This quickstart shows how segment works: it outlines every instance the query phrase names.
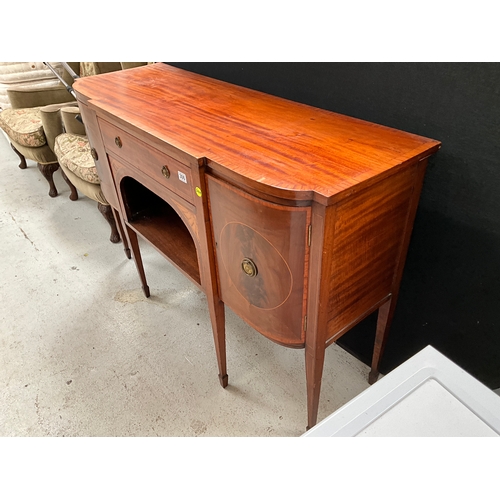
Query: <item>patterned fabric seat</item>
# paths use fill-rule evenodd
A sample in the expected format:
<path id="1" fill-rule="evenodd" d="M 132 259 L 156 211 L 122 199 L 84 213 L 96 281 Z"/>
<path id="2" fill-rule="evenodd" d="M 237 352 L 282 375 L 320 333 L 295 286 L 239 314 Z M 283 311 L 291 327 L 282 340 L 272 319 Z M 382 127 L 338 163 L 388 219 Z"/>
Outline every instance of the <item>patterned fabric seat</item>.
<path id="1" fill-rule="evenodd" d="M 12 140 L 23 146 L 32 148 L 44 146 L 47 142 L 41 118 L 40 107 L 35 107 L 31 108 L 26 108 L 16 109 L 10 108 L 6 109 L 0 113 L 0 126 Z"/>
<path id="2" fill-rule="evenodd" d="M 50 110 L 46 109 L 42 110 L 42 116 L 46 115 L 46 120 L 60 123 L 60 133 L 54 138 L 53 149 L 61 169 L 62 176 L 69 186 L 71 193 L 69 199 L 75 202 L 78 198 L 78 191 L 97 202 L 98 209 L 110 225 L 111 229 L 110 241 L 116 243 L 121 242 L 119 221 L 116 220 L 112 208 L 107 201 L 101 188 L 100 180 L 92 154 L 91 149 L 84 125 L 76 117 L 81 113 L 77 105 L 72 105 Z"/>
<path id="3" fill-rule="evenodd" d="M 147 63 L 94 62 L 70 62 L 68 63 L 51 63 L 56 66 L 57 73 L 61 75 L 65 85 L 61 84 L 56 77 L 52 77 L 55 81 L 49 85 L 9 85 L 6 89 L 10 107 L 0 106 L 0 131 L 6 135 L 14 152 L 20 157 L 19 169 L 28 169 L 27 159 L 35 163 L 49 185 L 49 196 L 54 197 L 59 195 L 52 175 L 60 168 L 54 149 L 55 138 L 63 132 L 59 108 L 76 105 L 75 98 L 68 90 L 74 82 L 73 74 L 84 78 L 95 75 L 141 66 Z M 95 188 L 99 191 L 99 180 L 93 165 L 82 164 L 79 152 L 76 157 L 69 157 L 67 160 L 74 169 L 75 174 L 68 167 L 67 172 L 77 181 L 85 182 L 91 188 Z M 47 63 L 0 63 L 0 85 L 7 83 L 4 72 L 13 66 L 15 70 L 28 68 L 38 75 L 45 77 L 53 74 L 45 65 Z M 92 191 L 101 203 L 106 204 L 103 194 Z M 65 130 L 72 132 L 86 136 L 86 131 Z M 77 195 L 72 192 L 73 199 Z"/>
<path id="4" fill-rule="evenodd" d="M 58 159 L 60 165 L 73 173 L 81 179 L 90 183 L 100 185 L 100 180 L 95 165 L 94 161 L 91 155 L 91 149 L 87 137 L 68 133 L 64 133 L 56 137 L 54 147 L 54 151 Z"/>
<path id="5" fill-rule="evenodd" d="M 101 188 L 100 181 L 92 156 L 84 125 L 80 121 L 75 119 L 79 112 L 78 106 L 72 94 L 67 92 L 74 81 L 73 74 L 84 78 L 94 75 L 142 66 L 147 63 L 95 62 L 97 63 L 72 62 L 61 64 L 62 75 L 65 85 L 37 86 L 31 85 L 8 88 L 7 92 L 11 107 L 0 111 L 0 128 L 8 138 L 12 148 L 20 160 L 19 168 L 24 169 L 28 168 L 27 159 L 36 163 L 38 168 L 49 183 L 49 196 L 54 197 L 58 195 L 52 174 L 59 169 L 63 178 L 70 187 L 70 200 L 74 201 L 78 199 L 78 190 L 86 196 L 96 201 L 100 212 L 111 226 L 110 240 L 115 244 L 121 240 L 119 223 Z M 130 258 L 130 250 L 126 247 L 126 255 Z"/>

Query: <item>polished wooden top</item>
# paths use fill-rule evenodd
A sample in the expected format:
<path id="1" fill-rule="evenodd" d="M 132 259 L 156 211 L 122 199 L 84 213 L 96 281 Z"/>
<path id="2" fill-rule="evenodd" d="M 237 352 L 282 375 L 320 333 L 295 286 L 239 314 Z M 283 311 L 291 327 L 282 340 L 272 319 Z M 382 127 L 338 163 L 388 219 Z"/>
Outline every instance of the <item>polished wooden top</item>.
<path id="1" fill-rule="evenodd" d="M 148 133 L 198 159 L 206 159 L 208 166 L 237 181 L 271 195 L 292 200 L 315 200 L 324 204 L 332 204 L 341 195 L 386 176 L 409 161 L 429 156 L 438 150 L 441 144 L 437 141 L 273 96 L 185 71 L 162 63 L 79 79 L 73 84 L 79 99 L 107 112 L 133 128 Z"/>

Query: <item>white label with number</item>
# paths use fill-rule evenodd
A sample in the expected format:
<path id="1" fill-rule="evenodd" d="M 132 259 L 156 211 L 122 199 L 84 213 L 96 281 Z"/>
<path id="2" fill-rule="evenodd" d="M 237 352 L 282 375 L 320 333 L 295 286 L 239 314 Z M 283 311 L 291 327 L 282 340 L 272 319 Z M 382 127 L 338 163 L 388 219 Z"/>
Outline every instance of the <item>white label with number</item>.
<path id="1" fill-rule="evenodd" d="M 187 183 L 187 178 L 185 174 L 179 171 L 178 172 L 178 176 L 179 180 L 185 183 Z"/>

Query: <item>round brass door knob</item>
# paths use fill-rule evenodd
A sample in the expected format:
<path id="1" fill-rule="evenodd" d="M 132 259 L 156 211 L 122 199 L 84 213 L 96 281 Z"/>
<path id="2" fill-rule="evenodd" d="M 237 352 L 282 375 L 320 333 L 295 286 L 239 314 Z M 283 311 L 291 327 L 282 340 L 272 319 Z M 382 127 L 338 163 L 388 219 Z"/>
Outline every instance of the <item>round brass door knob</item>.
<path id="1" fill-rule="evenodd" d="M 163 176 L 168 179 L 170 176 L 170 172 L 167 166 L 163 166 L 161 171 Z"/>
<path id="2" fill-rule="evenodd" d="M 253 261 L 251 259 L 245 258 L 243 260 L 241 265 L 244 272 L 247 276 L 252 277 L 256 276 L 258 272 L 257 267 Z"/>
<path id="3" fill-rule="evenodd" d="M 122 146 L 122 142 L 119 136 L 115 137 L 115 143 L 118 148 L 121 148 Z"/>

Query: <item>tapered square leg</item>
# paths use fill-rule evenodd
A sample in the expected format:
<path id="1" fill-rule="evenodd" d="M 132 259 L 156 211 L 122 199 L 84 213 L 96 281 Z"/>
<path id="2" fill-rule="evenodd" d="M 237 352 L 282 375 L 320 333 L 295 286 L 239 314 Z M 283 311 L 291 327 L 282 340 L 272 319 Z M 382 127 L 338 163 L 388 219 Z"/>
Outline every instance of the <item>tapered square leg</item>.
<path id="1" fill-rule="evenodd" d="M 373 384 L 378 380 L 379 372 L 379 364 L 384 351 L 388 336 L 388 333 L 391 325 L 395 307 L 395 301 L 391 298 L 379 308 L 378 314 L 377 327 L 372 362 L 368 380 L 369 384 Z"/>
<path id="2" fill-rule="evenodd" d="M 217 359 L 219 372 L 219 379 L 220 383 L 223 388 L 227 387 L 228 383 L 228 378 L 226 362 L 226 351 L 225 328 L 225 313 L 224 304 L 220 299 L 211 297 L 209 293 L 207 297 L 208 300 L 209 310 L 213 333 Z"/>
<path id="3" fill-rule="evenodd" d="M 135 263 L 142 285 L 143 292 L 146 298 L 150 297 L 150 292 L 147 283 L 143 266 L 142 259 L 140 251 L 138 239 L 137 235 L 134 230 L 125 224 L 126 232 L 128 236 L 128 241 L 130 242 L 133 259 Z"/>
<path id="4" fill-rule="evenodd" d="M 307 399 L 308 421 L 307 430 L 313 427 L 317 422 L 322 376 L 323 371 L 326 347 L 324 342 L 319 342 L 314 339 L 306 342 L 305 351 L 306 382 L 307 388 Z"/>
<path id="5" fill-rule="evenodd" d="M 132 259 L 131 258 L 130 244 L 128 240 L 128 236 L 125 231 L 124 228 L 119 211 L 115 210 L 117 209 L 112 208 L 112 209 L 116 223 L 116 226 L 118 230 L 122 240 L 124 248 L 124 251 L 128 259 Z"/>

